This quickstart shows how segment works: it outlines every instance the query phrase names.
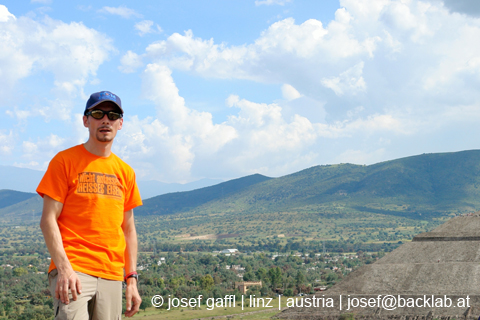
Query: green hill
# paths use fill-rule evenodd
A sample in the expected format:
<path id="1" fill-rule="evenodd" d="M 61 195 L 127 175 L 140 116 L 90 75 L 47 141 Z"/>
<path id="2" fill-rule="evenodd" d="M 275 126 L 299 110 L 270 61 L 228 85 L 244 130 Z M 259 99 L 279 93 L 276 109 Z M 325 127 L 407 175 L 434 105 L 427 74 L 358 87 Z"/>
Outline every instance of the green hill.
<path id="1" fill-rule="evenodd" d="M 29 193 L 10 190 L 0 190 L 0 220 L 15 221 L 30 221 L 33 219 L 37 219 L 41 216 L 42 204 L 41 197 L 34 193 Z"/>
<path id="2" fill-rule="evenodd" d="M 185 192 L 178 192 L 161 195 L 145 200 L 143 206 L 135 210 L 135 213 L 139 215 L 164 214 L 169 214 L 191 210 L 197 207 L 213 201 L 218 201 L 222 202 L 225 198 L 242 190 L 258 183 L 270 180 L 271 178 L 258 174 L 248 176 L 231 180 L 212 186 Z"/>
<path id="3" fill-rule="evenodd" d="M 144 200 L 144 206 L 135 210 L 137 216 L 161 216 L 179 213 L 200 215 L 238 213 L 251 214 L 285 212 L 306 212 L 327 215 L 351 214 L 357 212 L 392 215 L 416 219 L 422 219 L 442 216 L 449 213 L 459 213 L 480 210 L 480 149 L 451 153 L 426 154 L 393 160 L 367 166 L 350 164 L 324 165 L 310 168 L 278 178 L 270 178 L 257 174 L 252 175 L 192 191 L 171 193 Z M 24 193 L 8 190 L 0 190 L 0 218 L 19 218 L 41 212 L 41 201 L 35 194 Z"/>
<path id="4" fill-rule="evenodd" d="M 17 203 L 22 202 L 35 196 L 37 195 L 34 193 L 30 193 L 11 190 L 0 190 L 0 209 L 13 205 Z"/>
<path id="5" fill-rule="evenodd" d="M 144 207 L 136 212 L 141 215 L 161 215 L 182 212 L 211 213 L 244 212 L 272 212 L 310 210 L 322 212 L 332 212 L 333 208 L 340 206 L 352 211 L 357 211 L 397 215 L 412 218 L 422 216 L 422 218 L 439 216 L 446 213 L 474 211 L 480 207 L 480 149 L 453 153 L 426 154 L 388 161 L 368 166 L 348 164 L 317 166 L 289 175 L 278 178 L 259 181 L 235 190 L 234 186 L 245 178 L 234 180 L 227 182 L 233 188 L 221 195 L 220 188 L 222 184 L 203 189 L 164 195 L 145 200 Z"/>

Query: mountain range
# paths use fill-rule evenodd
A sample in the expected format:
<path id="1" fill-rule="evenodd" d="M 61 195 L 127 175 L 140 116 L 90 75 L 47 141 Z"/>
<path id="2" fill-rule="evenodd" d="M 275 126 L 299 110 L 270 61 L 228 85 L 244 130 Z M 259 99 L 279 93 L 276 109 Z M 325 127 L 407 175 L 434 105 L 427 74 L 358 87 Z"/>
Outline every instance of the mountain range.
<path id="1" fill-rule="evenodd" d="M 346 210 L 403 216 L 413 218 L 420 216 L 424 217 L 437 217 L 444 214 L 474 211 L 480 207 L 480 149 L 459 152 L 426 154 L 387 161 L 367 166 L 350 164 L 322 165 L 309 168 L 292 174 L 277 178 L 271 178 L 257 174 L 189 191 L 169 193 L 145 199 L 144 205 L 136 210 L 136 215 L 165 215 L 198 212 L 210 213 L 221 212 L 227 213 L 256 212 L 260 213 L 311 210 L 324 211 L 334 207 L 342 207 Z M 0 190 L 0 218 L 28 216 L 39 214 L 42 206 L 39 197 L 32 193 L 26 194 L 10 190 Z"/>
<path id="2" fill-rule="evenodd" d="M 270 179 L 264 177 L 252 184 L 228 193 L 221 193 L 220 185 L 183 193 L 162 195 L 145 200 L 144 206 L 137 210 L 137 214 L 159 215 L 190 211 L 210 213 L 219 212 L 278 212 L 285 211 L 314 210 L 321 212 L 333 207 L 342 207 L 346 210 L 398 215 L 413 218 L 420 216 L 424 217 L 436 217 L 446 213 L 475 211 L 480 205 L 480 149 L 461 152 L 426 154 L 387 161 L 367 166 L 363 165 L 344 164 L 316 166 L 280 178 Z M 254 176 L 237 179 L 237 183 L 253 180 Z M 186 199 L 197 199 L 197 202 L 192 202 Z"/>

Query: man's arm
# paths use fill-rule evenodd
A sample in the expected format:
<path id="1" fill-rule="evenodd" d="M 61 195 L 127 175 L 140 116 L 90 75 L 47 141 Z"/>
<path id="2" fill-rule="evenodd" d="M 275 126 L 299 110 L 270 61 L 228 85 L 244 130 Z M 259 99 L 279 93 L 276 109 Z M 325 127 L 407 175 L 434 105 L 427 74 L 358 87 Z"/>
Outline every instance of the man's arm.
<path id="1" fill-rule="evenodd" d="M 125 212 L 122 227 L 124 234 L 126 243 L 125 258 L 125 274 L 136 271 L 137 261 L 137 236 L 134 222 L 133 209 Z M 125 295 L 126 297 L 126 310 L 125 314 L 127 317 L 131 317 L 139 311 L 141 300 L 137 287 L 137 281 L 134 277 L 127 279 L 127 286 Z"/>
<path id="2" fill-rule="evenodd" d="M 58 271 L 57 280 L 55 291 L 55 298 L 60 299 L 62 303 L 69 304 L 69 299 L 68 290 L 71 289 L 72 299 L 77 300 L 77 293 L 81 294 L 81 284 L 69 261 L 64 249 L 60 232 L 57 221 L 63 209 L 63 204 L 53 199 L 47 195 L 43 195 L 43 211 L 40 223 L 40 227 L 43 233 L 46 245 L 53 261 Z"/>

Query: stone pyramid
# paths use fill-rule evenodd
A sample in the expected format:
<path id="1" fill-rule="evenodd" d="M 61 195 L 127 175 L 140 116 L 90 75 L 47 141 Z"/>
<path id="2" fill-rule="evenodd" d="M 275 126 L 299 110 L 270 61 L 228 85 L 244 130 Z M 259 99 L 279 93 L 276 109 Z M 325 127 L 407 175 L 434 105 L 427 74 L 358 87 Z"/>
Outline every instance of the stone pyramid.
<path id="1" fill-rule="evenodd" d="M 432 231 L 416 235 L 412 241 L 401 246 L 373 264 L 363 266 L 348 275 L 343 281 L 326 291 L 307 297 L 296 297 L 296 305 L 279 314 L 278 319 L 403 319 L 407 320 L 428 319 L 479 319 L 480 313 L 480 212 L 453 218 Z"/>

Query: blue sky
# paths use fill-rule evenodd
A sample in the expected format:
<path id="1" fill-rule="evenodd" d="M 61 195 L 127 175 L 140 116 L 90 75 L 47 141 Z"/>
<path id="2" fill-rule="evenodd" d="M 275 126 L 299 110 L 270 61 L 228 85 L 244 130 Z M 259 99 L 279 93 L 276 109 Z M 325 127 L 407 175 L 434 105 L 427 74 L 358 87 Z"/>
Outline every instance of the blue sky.
<path id="1" fill-rule="evenodd" d="M 114 144 L 114 151 L 136 169 L 138 179 L 185 183 L 203 178 L 230 179 L 254 173 L 281 176 L 315 165 L 345 162 L 367 164 L 428 152 L 447 152 L 479 148 L 480 92 L 480 6 L 473 1 L 433 0 L 347 0 L 299 1 L 295 0 L 183 1 L 79 1 L 34 0 L 30 1 L 2 1 L 0 9 L 0 164 L 44 170 L 56 152 L 85 141 L 88 135 L 80 120 L 89 93 L 104 90 L 112 91 L 121 97 L 125 112 L 125 123 Z"/>

